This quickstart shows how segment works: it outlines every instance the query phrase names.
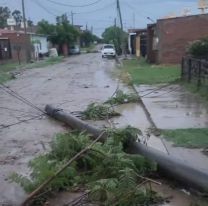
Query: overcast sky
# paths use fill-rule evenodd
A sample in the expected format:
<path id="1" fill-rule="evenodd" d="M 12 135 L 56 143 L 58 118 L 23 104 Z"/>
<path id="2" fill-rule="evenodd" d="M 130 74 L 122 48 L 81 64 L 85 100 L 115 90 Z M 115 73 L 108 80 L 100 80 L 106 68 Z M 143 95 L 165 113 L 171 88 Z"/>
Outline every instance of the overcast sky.
<path id="1" fill-rule="evenodd" d="M 74 24 L 84 25 L 88 24 L 88 28 L 92 28 L 90 27 L 93 26 L 93 31 L 99 36 L 104 30 L 107 27 L 114 24 L 114 18 L 117 17 L 116 8 L 116 0 L 51 0 L 25 0 L 26 13 L 26 17 L 34 21 L 35 23 L 42 19 L 45 19 L 51 22 L 55 22 L 55 16 L 67 13 L 71 19 L 70 14 L 72 10 L 75 13 L 74 18 Z M 170 14 L 181 15 L 184 9 L 191 9 L 191 14 L 195 14 L 199 13 L 198 6 L 198 0 L 120 0 L 122 16 L 123 17 L 124 27 L 126 29 L 134 27 L 134 21 L 136 28 L 141 28 L 145 27 L 147 23 L 152 23 L 146 18 L 149 17 L 154 21 L 157 19 L 166 16 Z M 21 0 L 0 0 L 1 6 L 8 6 L 12 10 L 17 9 L 21 10 Z M 81 6 L 93 3 L 98 1 L 99 2 L 91 6 L 79 7 L 71 7 L 74 6 Z M 71 5 L 72 6 L 67 6 L 59 5 L 59 3 Z M 58 2 L 58 4 L 52 3 L 54 2 Z"/>

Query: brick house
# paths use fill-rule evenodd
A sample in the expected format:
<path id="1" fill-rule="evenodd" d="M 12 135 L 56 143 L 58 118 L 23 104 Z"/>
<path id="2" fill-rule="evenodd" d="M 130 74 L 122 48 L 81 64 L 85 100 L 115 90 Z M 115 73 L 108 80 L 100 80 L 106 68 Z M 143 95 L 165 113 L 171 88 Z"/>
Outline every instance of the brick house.
<path id="1" fill-rule="evenodd" d="M 1 29 L 0 32 L 0 61 L 1 63 L 7 61 L 7 60 L 18 61 L 18 55 L 22 62 L 26 60 L 26 47 L 30 45 L 30 37 L 29 35 L 25 35 L 24 32 L 20 31 L 13 31 Z"/>
<path id="2" fill-rule="evenodd" d="M 164 64 L 177 64 L 181 62 L 182 57 L 186 54 L 186 50 L 189 44 L 194 41 L 208 36 L 208 14 L 203 14 L 199 15 L 195 15 L 179 17 L 166 19 L 160 19 L 154 24 L 149 24 L 147 27 L 147 58 L 151 63 Z"/>

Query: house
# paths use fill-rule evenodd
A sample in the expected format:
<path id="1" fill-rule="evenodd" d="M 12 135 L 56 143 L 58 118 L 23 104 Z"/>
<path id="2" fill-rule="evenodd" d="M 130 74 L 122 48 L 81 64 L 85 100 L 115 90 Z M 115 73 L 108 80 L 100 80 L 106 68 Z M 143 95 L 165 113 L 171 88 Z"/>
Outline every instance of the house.
<path id="1" fill-rule="evenodd" d="M 203 14 L 199 15 L 195 15 L 178 17 L 165 19 L 160 19 L 154 24 L 149 24 L 147 27 L 147 58 L 150 63 L 165 64 L 177 64 L 181 63 L 182 57 L 186 54 L 187 48 L 191 42 L 195 41 L 208 36 L 208 14 Z"/>
<path id="2" fill-rule="evenodd" d="M 142 56 L 145 57 L 147 53 L 147 29 L 129 29 L 128 32 L 128 42 L 129 50 L 130 54 L 135 55 L 138 57 Z"/>
<path id="3" fill-rule="evenodd" d="M 47 36 L 37 34 L 33 33 L 28 33 L 26 34 L 22 31 L 17 31 L 4 29 L 0 29 L 0 63 L 2 63 L 9 60 L 10 61 L 25 61 L 29 59 L 31 59 L 31 57 L 36 58 L 40 55 L 38 54 L 44 54 L 48 52 L 48 47 Z"/>
<path id="4" fill-rule="evenodd" d="M 48 43 L 47 36 L 45 35 L 32 33 L 28 33 L 30 36 L 30 40 L 33 46 L 32 58 L 33 57 L 35 59 L 39 58 L 39 56 L 43 56 L 48 53 L 49 49 L 49 45 Z"/>
<path id="5" fill-rule="evenodd" d="M 20 60 L 22 61 L 26 61 L 27 58 L 26 53 L 30 46 L 30 37 L 29 35 L 25 35 L 24 32 L 20 31 L 16 31 L 10 30 L 1 29 L 0 32 L 0 62 L 2 63 L 9 60 L 16 61 Z"/>

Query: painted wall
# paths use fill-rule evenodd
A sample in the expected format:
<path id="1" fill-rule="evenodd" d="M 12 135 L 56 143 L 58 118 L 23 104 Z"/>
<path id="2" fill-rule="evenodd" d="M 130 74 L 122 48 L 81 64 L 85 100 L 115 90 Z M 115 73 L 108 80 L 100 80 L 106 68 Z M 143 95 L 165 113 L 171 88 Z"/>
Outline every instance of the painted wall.
<path id="1" fill-rule="evenodd" d="M 31 34 L 31 41 L 34 47 L 34 51 L 36 54 L 40 53 L 44 54 L 48 52 L 49 51 L 48 46 L 47 38 L 48 37 L 34 34 Z"/>

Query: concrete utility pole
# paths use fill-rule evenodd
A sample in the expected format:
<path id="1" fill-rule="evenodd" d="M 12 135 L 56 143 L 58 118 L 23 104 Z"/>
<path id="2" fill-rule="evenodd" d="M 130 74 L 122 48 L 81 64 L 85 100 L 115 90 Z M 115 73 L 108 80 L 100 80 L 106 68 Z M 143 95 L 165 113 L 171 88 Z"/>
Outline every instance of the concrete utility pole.
<path id="1" fill-rule="evenodd" d="M 119 18 L 120 24 L 120 26 L 123 32 L 123 24 L 121 12 L 120 5 L 120 1 L 118 0 L 117 1 L 116 5 L 117 3 L 117 10 Z"/>
<path id="2" fill-rule="evenodd" d="M 22 0 L 22 8 L 23 18 L 24 30 L 25 36 L 27 33 L 26 26 L 26 22 L 25 11 L 25 7 L 24 0 Z"/>
<path id="3" fill-rule="evenodd" d="M 122 15 L 121 16 L 120 1 L 118 0 L 116 0 L 117 10 L 117 11 L 119 18 L 120 23 L 120 27 L 122 31 L 122 37 L 121 35 L 122 43 L 122 54 L 125 55 L 126 58 L 126 52 L 125 43 L 125 39 L 123 26 Z"/>
<path id="4" fill-rule="evenodd" d="M 74 14 L 72 10 L 71 12 L 71 22 L 73 26 L 74 24 L 74 16 L 75 12 Z"/>
<path id="5" fill-rule="evenodd" d="M 26 24 L 25 9 L 25 4 L 24 0 L 22 0 L 22 6 L 23 20 L 24 29 L 25 41 L 25 53 L 26 61 L 29 62 L 30 60 L 30 54 L 31 56 L 30 51 L 30 45 L 28 45 L 27 38 L 27 31 Z"/>

